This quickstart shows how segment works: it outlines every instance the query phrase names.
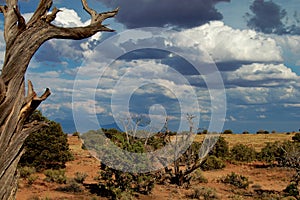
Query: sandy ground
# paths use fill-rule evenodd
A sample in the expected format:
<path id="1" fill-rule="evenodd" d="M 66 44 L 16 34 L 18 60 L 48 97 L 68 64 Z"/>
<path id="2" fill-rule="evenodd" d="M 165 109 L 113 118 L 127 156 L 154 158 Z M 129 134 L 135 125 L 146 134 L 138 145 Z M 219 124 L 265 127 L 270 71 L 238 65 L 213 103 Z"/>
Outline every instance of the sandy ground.
<path id="1" fill-rule="evenodd" d="M 262 166 L 262 163 L 257 163 L 238 165 L 227 163 L 226 168 L 222 170 L 211 171 L 203 172 L 203 175 L 208 179 L 208 183 L 202 183 L 192 186 L 195 187 L 207 187 L 215 189 L 220 199 L 238 199 L 238 195 L 233 195 L 232 191 L 237 190 L 233 186 L 229 186 L 219 182 L 218 180 L 223 177 L 232 172 L 248 177 L 251 182 L 251 184 L 248 190 L 249 192 L 253 191 L 253 185 L 259 185 L 262 189 L 269 190 L 282 191 L 287 185 L 293 173 L 291 170 L 279 168 L 262 168 L 256 166 Z M 31 185 L 28 185 L 26 180 L 19 179 L 19 189 L 17 195 L 17 200 L 31 200 L 40 199 L 44 200 L 48 199 L 55 200 L 72 199 L 77 200 L 89 200 L 106 199 L 106 198 L 97 196 L 86 189 L 81 194 L 75 194 L 56 191 L 57 187 L 62 186 L 57 184 L 45 182 L 43 174 L 38 174 L 39 178 Z M 66 174 L 68 178 L 72 178 L 76 172 L 80 172 L 89 174 L 84 183 L 87 184 L 98 184 L 94 177 L 97 177 L 100 166 L 100 162 L 90 155 L 89 151 L 81 149 L 81 140 L 71 135 L 68 139 L 70 146 L 70 148 L 75 158 L 74 160 L 66 164 Z M 172 185 L 156 185 L 152 193 L 147 196 L 140 195 L 138 199 L 146 200 L 155 199 L 163 200 L 188 199 L 186 196 L 192 192 L 192 189 L 189 190 Z M 253 198 L 244 197 L 240 199 L 253 199 Z"/>

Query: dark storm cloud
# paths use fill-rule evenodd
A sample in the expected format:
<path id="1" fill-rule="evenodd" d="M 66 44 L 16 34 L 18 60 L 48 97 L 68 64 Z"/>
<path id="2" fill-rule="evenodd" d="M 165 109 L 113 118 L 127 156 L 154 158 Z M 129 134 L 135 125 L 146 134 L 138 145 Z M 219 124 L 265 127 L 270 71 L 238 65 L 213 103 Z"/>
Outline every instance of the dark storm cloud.
<path id="1" fill-rule="evenodd" d="M 230 72 L 230 71 L 234 71 L 241 67 L 241 66 L 246 64 L 250 64 L 253 62 L 249 61 L 240 61 L 236 60 L 238 61 L 231 61 L 223 62 L 219 62 L 215 63 L 219 71 Z"/>
<path id="2" fill-rule="evenodd" d="M 132 61 L 130 60 L 148 59 L 163 59 L 167 58 L 170 53 L 166 51 L 157 49 L 151 49 L 147 48 L 145 49 L 141 49 L 133 51 L 132 51 L 121 56 L 119 59 L 123 60 Z"/>
<path id="3" fill-rule="evenodd" d="M 250 9 L 253 13 L 253 15 L 249 14 L 247 16 L 251 17 L 248 21 L 248 25 L 249 27 L 261 32 L 268 33 L 280 33 L 284 32 L 284 24 L 282 23 L 282 19 L 287 16 L 285 15 L 287 14 L 285 10 L 275 3 L 271 1 L 257 0 L 255 0 L 251 6 L 250 4 Z"/>
<path id="4" fill-rule="evenodd" d="M 221 20 L 223 17 L 221 13 L 213 6 L 219 2 L 228 2 L 231 0 L 190 0 L 186 1 L 178 0 L 125 0 L 127 1 L 121 0 L 116 1 L 106 0 L 97 0 L 104 3 L 110 7 L 120 7 L 120 11 L 116 18 L 117 20 L 125 25 L 129 28 L 145 27 L 170 25 L 182 28 L 193 27 L 197 26 L 212 20 Z"/>
<path id="5" fill-rule="evenodd" d="M 256 0 L 250 5 L 250 9 L 252 12 L 252 14 L 248 13 L 246 13 L 246 18 L 248 18 L 247 23 L 248 27 L 249 27 L 257 31 L 265 33 L 273 33 L 281 35 L 284 34 L 291 34 L 296 35 L 300 34 L 300 27 L 299 27 L 295 25 L 288 26 L 283 23 L 283 21 L 288 19 L 287 16 L 287 11 L 277 4 L 272 1 Z M 295 20 L 298 21 L 297 16 L 294 15 Z"/>

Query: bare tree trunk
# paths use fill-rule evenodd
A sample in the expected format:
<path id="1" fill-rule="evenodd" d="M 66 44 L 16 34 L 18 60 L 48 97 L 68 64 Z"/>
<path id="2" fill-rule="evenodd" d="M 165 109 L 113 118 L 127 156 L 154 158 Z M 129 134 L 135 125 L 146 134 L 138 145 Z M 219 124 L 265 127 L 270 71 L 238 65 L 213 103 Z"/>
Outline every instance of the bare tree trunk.
<path id="1" fill-rule="evenodd" d="M 18 0 L 6 0 L 6 5 L 0 7 L 0 11 L 4 16 L 4 37 L 6 44 L 6 49 L 5 58 L 0 79 L 0 199 L 15 199 L 17 188 L 17 165 L 22 154 L 22 147 L 25 140 L 29 133 L 36 131 L 46 124 L 39 122 L 26 123 L 28 118 L 39 105 L 43 101 L 51 94 L 48 88 L 39 98 L 35 92 L 32 84 L 29 80 L 27 93 L 25 96 L 25 86 L 24 77 L 29 63 L 32 57 L 38 49 L 44 42 L 53 38 L 62 39 L 73 39 L 77 40 L 87 38 L 100 31 L 114 31 L 100 24 L 107 18 L 114 17 L 117 13 L 119 9 L 109 12 L 99 13 L 88 7 L 86 0 L 82 0 L 83 7 L 91 16 L 91 21 L 90 25 L 84 27 L 64 28 L 51 24 L 59 10 L 55 7 L 49 15 L 48 12 L 52 5 L 52 0 L 40 0 L 38 7 L 30 20 L 26 24 L 18 8 Z"/>

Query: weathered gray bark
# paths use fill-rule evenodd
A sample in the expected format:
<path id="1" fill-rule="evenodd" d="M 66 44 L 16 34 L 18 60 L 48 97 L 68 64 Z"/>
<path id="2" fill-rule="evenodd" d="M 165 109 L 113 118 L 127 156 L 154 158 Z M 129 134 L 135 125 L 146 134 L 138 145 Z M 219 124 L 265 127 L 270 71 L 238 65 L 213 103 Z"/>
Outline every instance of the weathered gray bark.
<path id="1" fill-rule="evenodd" d="M 0 76 L 0 199 L 15 199 L 17 187 L 17 165 L 22 153 L 22 146 L 28 134 L 39 129 L 46 124 L 36 122 L 26 123 L 26 120 L 40 104 L 43 101 L 51 94 L 48 88 L 39 98 L 34 90 L 32 84 L 29 80 L 27 93 L 25 96 L 25 87 L 24 76 L 31 58 L 43 43 L 53 38 L 62 39 L 73 39 L 77 40 L 87 38 L 101 31 L 114 31 L 101 24 L 106 19 L 117 15 L 118 9 L 109 12 L 99 13 L 88 7 L 86 0 L 82 0 L 83 7 L 91 16 L 91 24 L 85 27 L 63 28 L 51 24 L 59 10 L 54 7 L 50 15 L 48 13 L 52 5 L 52 0 L 40 0 L 39 4 L 34 14 L 26 24 L 18 8 L 18 0 L 6 0 L 6 5 L 0 7 L 0 11 L 4 16 L 4 37 L 6 44 L 6 50 L 2 72 Z"/>

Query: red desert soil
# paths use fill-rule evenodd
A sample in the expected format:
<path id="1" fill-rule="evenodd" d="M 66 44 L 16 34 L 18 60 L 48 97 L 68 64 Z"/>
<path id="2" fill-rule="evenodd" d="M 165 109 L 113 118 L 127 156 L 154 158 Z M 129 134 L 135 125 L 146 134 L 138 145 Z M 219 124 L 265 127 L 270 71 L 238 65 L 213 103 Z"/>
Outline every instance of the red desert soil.
<path id="1" fill-rule="evenodd" d="M 218 195 L 222 200 L 233 199 L 232 191 L 236 188 L 217 182 L 220 178 L 232 172 L 248 177 L 251 182 L 251 184 L 248 191 L 252 191 L 252 185 L 260 185 L 262 189 L 281 191 L 286 187 L 293 173 L 291 170 L 279 168 L 260 168 L 254 167 L 262 164 L 256 163 L 240 165 L 236 165 L 227 163 L 226 168 L 222 170 L 203 172 L 203 175 L 208 179 L 208 183 L 203 183 L 191 186 L 194 187 L 198 187 L 202 186 L 216 189 Z M 56 191 L 55 189 L 63 185 L 60 185 L 43 181 L 44 175 L 38 173 L 39 177 L 30 187 L 25 180 L 20 179 L 19 184 L 19 188 L 17 194 L 17 200 L 36 200 L 40 199 L 43 200 L 49 199 L 54 200 L 64 200 L 68 199 L 81 200 L 87 200 L 95 199 L 103 200 L 107 198 L 96 196 L 95 194 L 91 194 L 88 190 L 84 190 L 84 192 L 79 194 L 75 194 Z M 88 176 L 85 180 L 84 184 L 95 184 L 98 182 L 93 179 L 97 176 L 100 166 L 100 162 L 90 155 L 89 151 L 81 149 L 82 143 L 76 136 L 69 136 L 68 140 L 70 147 L 75 159 L 66 164 L 66 174 L 68 178 L 72 178 L 76 172 L 80 172 L 88 174 Z M 185 196 L 189 194 L 193 191 L 192 190 L 188 190 L 172 185 L 156 185 L 152 193 L 148 196 L 140 195 L 138 199 L 144 200 L 157 199 L 162 200 L 189 199 Z M 243 199 L 254 199 L 251 197 L 243 197 Z"/>

